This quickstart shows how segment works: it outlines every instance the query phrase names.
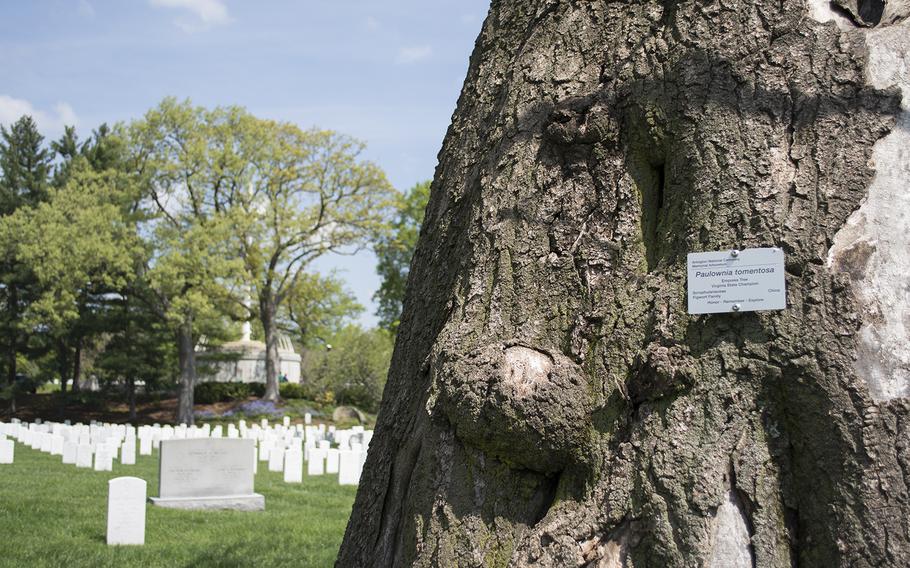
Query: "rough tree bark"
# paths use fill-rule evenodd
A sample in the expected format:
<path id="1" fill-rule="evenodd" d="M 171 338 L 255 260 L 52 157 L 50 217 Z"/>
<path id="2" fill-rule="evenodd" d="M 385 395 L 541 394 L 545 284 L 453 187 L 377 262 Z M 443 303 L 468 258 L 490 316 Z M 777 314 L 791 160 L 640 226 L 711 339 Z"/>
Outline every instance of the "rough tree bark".
<path id="1" fill-rule="evenodd" d="M 19 302 L 18 293 L 18 287 L 13 283 L 8 286 L 8 291 L 7 304 L 9 326 L 8 333 L 10 333 L 7 353 L 5 355 L 7 359 L 7 384 L 10 389 L 10 402 L 9 409 L 12 416 L 16 411 L 16 396 L 15 398 L 17 367 L 17 357 L 19 342 L 19 330 L 14 326 L 19 320 L 18 306 Z"/>
<path id="2" fill-rule="evenodd" d="M 79 392 L 79 382 L 81 377 L 82 365 L 82 353 L 84 340 L 81 335 L 77 340 L 75 350 L 72 372 L 72 392 Z"/>
<path id="3" fill-rule="evenodd" d="M 276 401 L 280 400 L 280 393 L 278 377 L 280 362 L 278 341 L 279 337 L 277 317 L 277 303 L 271 295 L 266 295 L 260 299 L 260 320 L 263 326 L 266 349 L 266 382 L 263 400 Z"/>
<path id="4" fill-rule="evenodd" d="M 130 375 L 126 381 L 129 410 L 129 421 L 134 424 L 136 423 L 137 419 L 136 394 L 135 376 Z"/>
<path id="5" fill-rule="evenodd" d="M 908 2 L 736 0 L 642 1 L 495 0 L 477 43 L 466 83 L 443 148 L 409 282 L 404 312 L 378 423 L 337 566 L 544 566 L 651 567 L 910 566 L 910 419 L 908 354 L 908 136 L 910 92 Z M 786 250 L 789 305 L 786 311 L 696 316 L 686 315 L 685 253 L 776 245 Z"/>
<path id="6" fill-rule="evenodd" d="M 193 330 L 193 323 L 191 319 L 187 319 L 177 330 L 179 377 L 178 403 L 176 419 L 178 424 L 194 425 L 194 388 L 196 380 L 195 341 Z"/>

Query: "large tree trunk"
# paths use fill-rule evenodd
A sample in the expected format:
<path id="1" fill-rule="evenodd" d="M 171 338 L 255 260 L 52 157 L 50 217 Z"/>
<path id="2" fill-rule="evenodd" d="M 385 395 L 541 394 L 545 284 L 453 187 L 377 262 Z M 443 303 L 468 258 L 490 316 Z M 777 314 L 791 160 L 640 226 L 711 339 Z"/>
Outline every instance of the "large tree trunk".
<path id="1" fill-rule="evenodd" d="M 72 392 L 79 392 L 79 382 L 81 377 L 82 363 L 83 338 L 81 335 L 76 339 L 76 343 L 72 373 Z"/>
<path id="2" fill-rule="evenodd" d="M 280 366 L 278 343 L 277 312 L 277 306 L 272 298 L 268 297 L 260 300 L 260 318 L 264 331 L 266 347 L 266 387 L 263 399 L 269 401 L 278 401 L 280 397 L 280 391 L 278 381 L 278 373 Z"/>
<path id="3" fill-rule="evenodd" d="M 56 338 L 57 363 L 57 367 L 60 377 L 61 389 L 61 393 L 63 393 L 65 388 L 64 385 L 71 372 L 72 367 L 71 365 L 70 348 L 65 338 Z"/>
<path id="4" fill-rule="evenodd" d="M 136 392 L 135 377 L 131 374 L 127 379 L 127 390 L 129 410 L 129 422 L 135 424 L 137 421 Z"/>
<path id="5" fill-rule="evenodd" d="M 10 335 L 6 356 L 7 360 L 7 383 L 10 388 L 10 414 L 16 413 L 16 400 L 15 393 L 16 389 L 17 361 L 18 345 L 19 341 L 18 336 L 18 325 L 19 321 L 18 306 L 18 287 L 14 284 L 10 284 L 8 290 L 8 319 L 9 323 L 8 332 Z"/>
<path id="6" fill-rule="evenodd" d="M 63 420 L 66 412 L 66 385 L 67 379 L 71 372 L 71 365 L 70 348 L 65 338 L 57 338 L 57 358 L 58 370 L 60 377 L 60 391 L 58 397 L 59 404 L 58 413 L 60 420 Z"/>
<path id="7" fill-rule="evenodd" d="M 195 355 L 195 341 L 193 335 L 193 329 L 192 320 L 188 320 L 177 329 L 179 372 L 180 372 L 179 383 L 177 417 L 177 424 L 194 425 L 194 390 L 196 374 Z"/>
<path id="8" fill-rule="evenodd" d="M 907 2 L 846 2 L 834 12 L 822 1 L 728 0 L 724 2 L 495 0 L 471 61 L 469 75 L 443 148 L 409 285 L 387 389 L 337 566 L 597 566 L 601 567 L 910 566 L 910 416 L 907 342 L 908 286 L 908 113 L 901 113 L 899 90 L 882 90 L 897 81 L 910 90 Z M 686 253 L 776 245 L 785 251 L 790 306 L 784 311 L 694 316 L 686 314 Z M 874 164 L 891 172 L 874 179 Z"/>

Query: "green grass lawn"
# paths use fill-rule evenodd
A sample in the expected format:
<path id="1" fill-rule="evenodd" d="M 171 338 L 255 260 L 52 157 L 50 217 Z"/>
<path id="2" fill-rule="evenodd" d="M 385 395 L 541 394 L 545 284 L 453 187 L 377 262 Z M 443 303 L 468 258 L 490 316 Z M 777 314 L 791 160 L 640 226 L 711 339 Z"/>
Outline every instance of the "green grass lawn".
<path id="1" fill-rule="evenodd" d="M 149 496 L 157 496 L 158 456 L 139 456 L 137 466 L 124 466 L 115 462 L 113 472 L 96 472 L 61 463 L 61 457 L 41 453 L 16 442 L 14 465 L 0 465 L 0 566 L 19 567 L 236 567 L 263 566 L 324 567 L 333 565 L 354 500 L 356 487 L 337 485 L 337 476 L 305 477 L 302 484 L 284 484 L 281 474 L 268 472 L 266 462 L 261 462 L 255 482 L 256 491 L 266 496 L 265 512 L 191 512 L 147 506 L 146 545 L 141 547 L 109 547 L 105 544 L 108 479 L 121 476 L 134 476 L 147 480 Z"/>

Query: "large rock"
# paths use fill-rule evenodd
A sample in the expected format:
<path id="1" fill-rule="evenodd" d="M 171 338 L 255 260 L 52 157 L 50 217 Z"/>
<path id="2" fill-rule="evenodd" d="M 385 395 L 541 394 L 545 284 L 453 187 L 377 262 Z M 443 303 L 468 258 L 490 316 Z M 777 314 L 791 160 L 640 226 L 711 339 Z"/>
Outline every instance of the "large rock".
<path id="1" fill-rule="evenodd" d="M 364 413 L 355 407 L 351 406 L 339 406 L 334 411 L 332 417 L 333 421 L 337 423 L 344 422 L 356 421 L 362 424 L 366 422 L 366 417 Z"/>

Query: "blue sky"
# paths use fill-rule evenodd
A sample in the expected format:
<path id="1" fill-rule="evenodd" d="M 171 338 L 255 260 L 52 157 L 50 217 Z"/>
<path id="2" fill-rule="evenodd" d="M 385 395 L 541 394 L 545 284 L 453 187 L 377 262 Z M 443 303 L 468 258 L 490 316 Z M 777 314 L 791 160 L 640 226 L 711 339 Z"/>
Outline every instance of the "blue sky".
<path id="1" fill-rule="evenodd" d="M 33 114 L 46 138 L 57 138 L 66 124 L 75 124 L 83 137 L 103 122 L 113 123 L 138 117 L 166 96 L 188 97 L 203 106 L 240 104 L 259 116 L 337 130 L 367 142 L 367 157 L 382 166 L 400 191 L 433 176 L 439 150 L 465 76 L 471 51 L 489 5 L 489 0 L 372 0 L 2 0 L 0 27 L 0 123 L 8 124 L 24 113 Z M 374 324 L 372 295 L 379 285 L 373 254 L 363 252 L 354 256 L 323 258 L 316 267 L 323 271 L 338 269 L 367 311 L 361 323 Z"/>

